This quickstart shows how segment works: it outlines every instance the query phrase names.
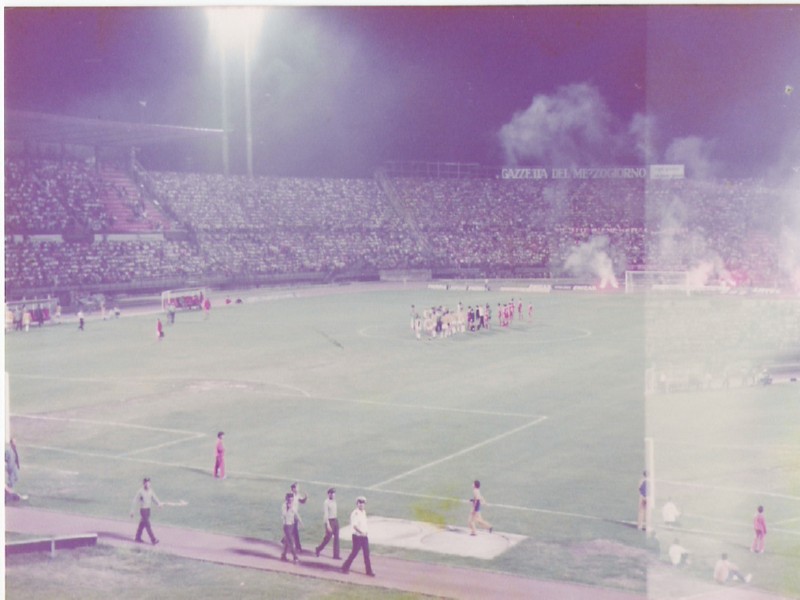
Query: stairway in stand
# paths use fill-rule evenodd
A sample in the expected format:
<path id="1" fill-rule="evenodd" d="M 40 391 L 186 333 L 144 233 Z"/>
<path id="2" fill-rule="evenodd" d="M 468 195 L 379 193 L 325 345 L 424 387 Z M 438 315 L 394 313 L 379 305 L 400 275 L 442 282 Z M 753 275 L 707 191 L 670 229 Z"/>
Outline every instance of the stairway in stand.
<path id="1" fill-rule="evenodd" d="M 101 199 L 112 222 L 109 228 L 109 233 L 147 233 L 168 231 L 173 227 L 170 220 L 138 187 L 129 175 L 123 171 L 112 167 L 105 166 L 100 169 L 100 176 L 103 183 L 103 190 L 101 194 Z"/>

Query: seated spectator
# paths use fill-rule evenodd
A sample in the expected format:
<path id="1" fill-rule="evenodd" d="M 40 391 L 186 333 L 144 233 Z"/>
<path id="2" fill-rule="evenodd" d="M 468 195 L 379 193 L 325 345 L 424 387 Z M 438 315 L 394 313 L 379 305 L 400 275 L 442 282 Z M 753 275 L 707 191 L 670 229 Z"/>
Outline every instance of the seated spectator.
<path id="1" fill-rule="evenodd" d="M 725 584 L 731 581 L 738 580 L 742 582 L 749 583 L 752 577 L 750 574 L 742 575 L 737 566 L 729 560 L 727 554 L 723 553 L 716 563 L 714 570 L 713 577 L 716 582 L 720 584 Z"/>
<path id="2" fill-rule="evenodd" d="M 690 556 L 688 550 L 680 545 L 680 541 L 676 538 L 670 546 L 668 550 L 668 555 L 671 563 L 677 567 L 686 566 L 690 564 Z"/>

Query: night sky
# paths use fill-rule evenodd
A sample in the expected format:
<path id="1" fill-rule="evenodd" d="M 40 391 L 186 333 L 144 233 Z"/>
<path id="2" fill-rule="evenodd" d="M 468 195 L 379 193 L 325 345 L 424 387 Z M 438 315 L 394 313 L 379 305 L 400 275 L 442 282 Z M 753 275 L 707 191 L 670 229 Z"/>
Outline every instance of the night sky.
<path id="1" fill-rule="evenodd" d="M 800 7 L 788 5 L 666 6 L 338 6 L 264 8 L 264 20 L 251 61 L 251 89 L 255 174 L 322 176 L 369 176 L 386 161 L 460 161 L 492 166 L 511 165 L 557 167 L 684 163 L 693 176 L 789 176 L 800 163 Z M 102 119 L 212 128 L 222 128 L 220 51 L 211 36 L 204 8 L 154 7 L 32 7 L 10 3 L 5 7 L 5 108 Z M 242 50 L 231 48 L 226 61 L 232 172 L 244 172 L 244 65 Z M 197 169 L 220 170 L 219 149 L 186 149 Z M 143 156 L 173 169 L 184 163 L 182 152 L 150 150 Z"/>

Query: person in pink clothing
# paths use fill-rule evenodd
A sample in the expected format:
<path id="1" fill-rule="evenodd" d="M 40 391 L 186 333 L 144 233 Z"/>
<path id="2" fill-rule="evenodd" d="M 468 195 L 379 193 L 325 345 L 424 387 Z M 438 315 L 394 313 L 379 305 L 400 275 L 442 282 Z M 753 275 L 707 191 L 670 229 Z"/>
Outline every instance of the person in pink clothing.
<path id="1" fill-rule="evenodd" d="M 220 431 L 217 436 L 218 440 L 216 446 L 216 454 L 214 470 L 214 477 L 217 478 L 225 479 L 225 461 L 224 457 L 225 451 L 223 440 L 224 436 L 224 432 Z"/>
<path id="2" fill-rule="evenodd" d="M 759 506 L 753 520 L 755 536 L 751 549 L 752 552 L 759 553 L 763 553 L 765 545 L 765 537 L 767 532 L 767 528 L 764 515 L 764 510 L 763 506 Z"/>

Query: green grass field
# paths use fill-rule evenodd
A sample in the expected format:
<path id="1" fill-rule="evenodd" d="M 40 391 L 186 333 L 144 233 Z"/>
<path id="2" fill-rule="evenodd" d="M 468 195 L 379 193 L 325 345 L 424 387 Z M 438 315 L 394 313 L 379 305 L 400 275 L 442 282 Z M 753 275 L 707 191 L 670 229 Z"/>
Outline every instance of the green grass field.
<path id="1" fill-rule="evenodd" d="M 506 302 L 514 293 L 339 287 L 288 293 L 265 290 L 242 292 L 243 305 L 215 306 L 209 319 L 198 313 L 180 313 L 161 343 L 155 338 L 155 314 L 125 315 L 119 320 L 90 319 L 83 333 L 71 322 L 6 336 L 6 367 L 10 383 L 11 428 L 23 457 L 20 488 L 31 506 L 124 519 L 143 475 L 149 475 L 161 500 L 186 500 L 189 506 L 158 511 L 154 523 L 279 540 L 281 499 L 294 480 L 310 498 L 303 510 L 305 548 L 322 538 L 321 509 L 325 489 L 335 485 L 344 521 L 355 496 L 367 495 L 370 514 L 465 526 L 472 479 L 480 479 L 488 505 L 484 514 L 497 530 L 529 537 L 492 562 L 375 545 L 373 553 L 644 592 L 647 585 L 648 543 L 634 527 L 638 479 L 645 464 L 645 436 L 654 439 L 657 499 L 673 497 L 684 511 L 681 541 L 693 551 L 693 564 L 682 576 L 707 581 L 718 553 L 725 550 L 766 589 L 800 597 L 800 404 L 800 384 L 710 386 L 644 396 L 647 367 L 669 365 L 670 373 L 701 362 L 714 372 L 723 361 L 788 361 L 798 345 L 795 303 L 771 299 L 683 298 L 648 300 L 639 295 L 559 293 L 526 296 L 536 307 L 533 323 L 517 320 L 511 327 L 432 341 L 416 341 L 409 327 L 409 307 Z M 765 555 L 750 555 L 752 513 L 764 503 L 770 528 Z M 226 431 L 228 480 L 216 482 L 211 476 L 217 430 Z M 12 564 L 6 576 L 16 591 L 25 590 L 24 563 Z M 662 561 L 672 533 L 657 531 Z M 306 590 L 309 584 L 284 577 L 280 585 Z M 182 577 L 168 577 L 159 583 L 161 591 L 172 581 L 179 590 Z M 323 588 L 317 586 L 305 597 L 321 597 Z"/>

